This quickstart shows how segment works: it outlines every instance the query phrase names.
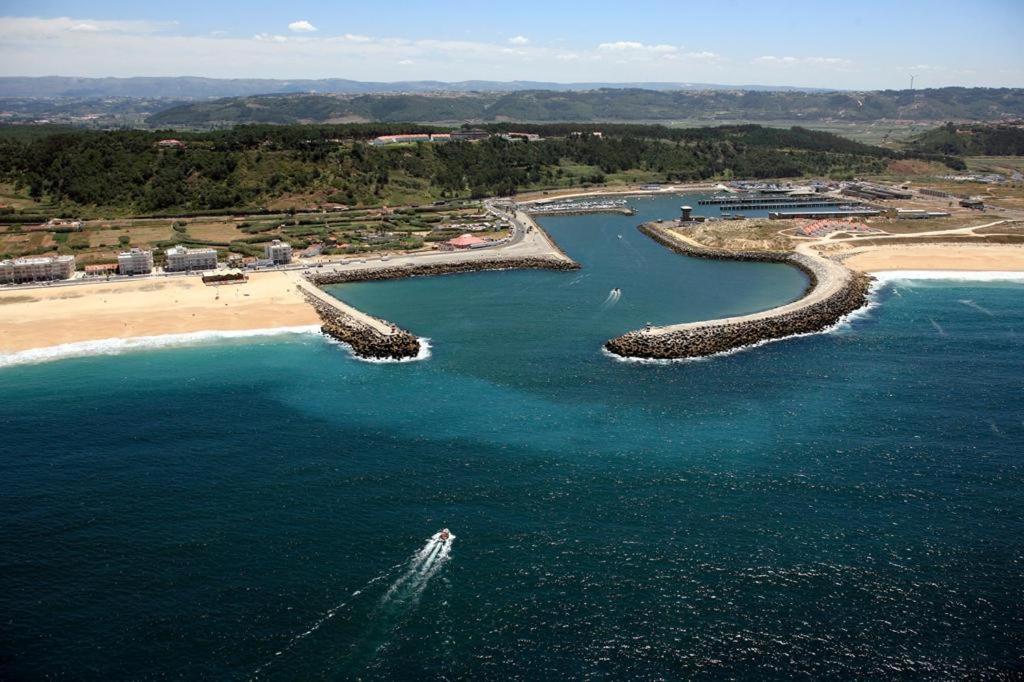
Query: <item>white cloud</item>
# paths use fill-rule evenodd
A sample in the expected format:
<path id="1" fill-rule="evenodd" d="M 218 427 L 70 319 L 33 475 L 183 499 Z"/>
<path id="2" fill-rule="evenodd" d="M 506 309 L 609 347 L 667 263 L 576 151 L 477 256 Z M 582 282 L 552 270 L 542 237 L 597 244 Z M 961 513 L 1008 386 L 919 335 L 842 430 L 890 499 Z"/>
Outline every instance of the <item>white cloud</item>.
<path id="1" fill-rule="evenodd" d="M 782 67 L 805 66 L 814 66 L 827 68 L 844 69 L 849 69 L 854 66 L 854 62 L 848 59 L 832 57 L 800 57 L 786 56 L 780 57 L 769 55 L 758 57 L 752 60 L 754 64 L 766 66 L 778 66 Z"/>
<path id="2" fill-rule="evenodd" d="M 905 87 L 911 67 L 882 63 L 866 55 L 863 64 L 832 56 L 801 57 L 769 54 L 755 59 L 674 45 L 626 40 L 581 46 L 570 41 L 516 44 L 507 37 L 490 42 L 436 38 L 431 39 L 318 32 L 259 33 L 244 35 L 224 32 L 185 34 L 171 22 L 95 20 L 87 16 L 47 18 L 0 16 L 0 76 L 171 76 L 192 75 L 223 78 L 349 78 L 357 80 L 386 80 L 431 79 L 458 80 L 503 78 L 509 80 L 592 81 L 598 73 L 601 81 L 638 81 L 752 83 L 847 88 Z M 1024 75 L 1019 68 L 1009 72 L 983 68 L 965 57 L 964 63 L 924 71 L 930 85 L 1024 86 Z M 944 59 L 923 54 L 916 61 L 941 65 Z"/>
<path id="3" fill-rule="evenodd" d="M 664 44 L 650 45 L 634 41 L 618 41 L 598 44 L 598 50 L 613 52 L 638 52 L 661 53 L 674 53 L 679 50 L 676 46 Z"/>
<path id="4" fill-rule="evenodd" d="M 529 38 L 521 35 L 516 35 L 518 36 L 508 38 L 508 42 L 511 44 L 516 45 L 526 45 L 530 43 Z"/>
<path id="5" fill-rule="evenodd" d="M 688 59 L 701 62 L 710 63 L 720 62 L 724 59 L 716 53 L 708 51 L 702 51 L 700 52 L 689 52 L 684 54 L 683 56 Z"/>
<path id="6" fill-rule="evenodd" d="M 292 31 L 301 33 L 306 32 L 316 32 L 318 29 L 307 20 L 298 20 L 288 24 L 288 28 Z"/>
<path id="7" fill-rule="evenodd" d="M 629 41 L 617 41 L 619 42 L 605 43 L 598 44 L 598 48 L 602 50 L 617 51 L 642 49 L 644 47 L 642 43 Z"/>

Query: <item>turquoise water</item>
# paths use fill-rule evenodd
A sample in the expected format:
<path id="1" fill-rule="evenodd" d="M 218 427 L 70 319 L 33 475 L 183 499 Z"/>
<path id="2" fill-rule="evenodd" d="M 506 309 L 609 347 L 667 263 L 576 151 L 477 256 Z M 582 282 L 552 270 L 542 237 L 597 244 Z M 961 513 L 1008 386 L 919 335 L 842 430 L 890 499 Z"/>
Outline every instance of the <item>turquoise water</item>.
<path id="1" fill-rule="evenodd" d="M 402 678 L 547 679 L 589 677 L 988 676 L 1021 673 L 1024 605 L 1024 414 L 1019 403 L 1024 382 L 1024 284 L 900 281 L 881 288 L 876 307 L 835 332 L 794 339 L 707 361 L 642 366 L 602 355 L 601 341 L 636 326 L 758 310 L 794 298 L 806 286 L 801 274 L 779 265 L 696 261 L 671 254 L 635 232 L 640 219 L 676 213 L 679 199 L 637 200 L 638 215 L 545 218 L 544 225 L 584 268 L 577 272 L 497 272 L 338 287 L 334 293 L 432 340 L 431 359 L 409 364 L 365 364 L 315 335 L 268 337 L 0 369 L 0 678 L 134 679 L 145 678 L 293 679 Z M 413 557 L 445 525 L 457 535 L 449 554 L 428 564 Z"/>

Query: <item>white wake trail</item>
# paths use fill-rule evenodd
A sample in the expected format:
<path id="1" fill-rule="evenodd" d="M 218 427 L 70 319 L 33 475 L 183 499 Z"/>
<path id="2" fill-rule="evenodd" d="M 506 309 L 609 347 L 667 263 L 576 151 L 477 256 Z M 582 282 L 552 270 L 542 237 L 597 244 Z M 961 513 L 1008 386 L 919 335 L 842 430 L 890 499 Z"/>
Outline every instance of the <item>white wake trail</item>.
<path id="1" fill-rule="evenodd" d="M 361 589 L 354 591 L 346 601 L 340 603 L 329 609 L 316 621 L 305 630 L 294 636 L 279 650 L 275 652 L 274 657 L 256 669 L 251 675 L 254 680 L 279 657 L 293 649 L 298 643 L 318 630 L 368 588 L 385 579 L 403 564 L 396 564 L 367 582 Z"/>
<path id="2" fill-rule="evenodd" d="M 962 299 L 958 301 L 967 306 L 985 314 L 989 316 L 994 316 L 994 313 L 991 311 L 974 302 L 973 300 Z"/>

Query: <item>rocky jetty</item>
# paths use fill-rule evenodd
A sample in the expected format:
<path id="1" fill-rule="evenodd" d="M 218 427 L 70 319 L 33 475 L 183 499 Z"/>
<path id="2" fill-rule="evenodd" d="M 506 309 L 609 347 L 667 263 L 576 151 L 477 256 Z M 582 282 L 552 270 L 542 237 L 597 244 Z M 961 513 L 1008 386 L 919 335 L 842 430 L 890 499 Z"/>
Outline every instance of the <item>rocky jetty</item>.
<path id="1" fill-rule="evenodd" d="M 333 269 L 311 272 L 306 278 L 315 285 L 324 285 L 353 282 L 391 280 L 417 276 L 429 276 L 490 270 L 526 269 L 573 270 L 579 269 L 580 265 L 568 259 L 535 257 L 522 257 L 518 258 L 499 258 L 471 260 L 460 262 L 428 263 L 389 267 L 353 269 L 349 270 Z"/>
<path id="2" fill-rule="evenodd" d="M 639 227 L 643 232 L 665 246 L 685 255 L 704 258 L 788 263 L 804 271 L 810 279 L 810 285 L 801 300 L 771 310 L 741 317 L 632 331 L 605 343 L 605 349 L 624 358 L 671 359 L 704 357 L 764 341 L 805 333 L 821 331 L 833 325 L 846 315 L 866 305 L 872 278 L 849 270 L 835 263 L 797 253 L 736 251 L 706 249 L 673 239 L 654 225 L 646 224 Z"/>
<path id="3" fill-rule="evenodd" d="M 416 336 L 384 321 L 373 318 L 379 325 L 371 325 L 346 312 L 341 306 L 332 304 L 304 290 L 305 299 L 315 308 L 322 321 L 321 332 L 350 346 L 354 354 L 361 358 L 403 360 L 417 357 L 421 349 L 421 342 Z"/>

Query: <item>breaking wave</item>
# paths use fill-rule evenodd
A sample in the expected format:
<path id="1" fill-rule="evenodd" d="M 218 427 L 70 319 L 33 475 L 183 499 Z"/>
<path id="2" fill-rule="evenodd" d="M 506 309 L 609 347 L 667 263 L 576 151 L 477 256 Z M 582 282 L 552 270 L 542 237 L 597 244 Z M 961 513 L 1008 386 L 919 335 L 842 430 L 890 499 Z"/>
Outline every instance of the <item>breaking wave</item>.
<path id="1" fill-rule="evenodd" d="M 255 337 L 276 336 L 286 334 L 317 334 L 321 331 L 318 325 L 299 326 L 244 330 L 215 330 L 176 334 L 118 338 L 76 342 L 14 352 L 0 355 L 0 368 L 28 364 L 34 364 L 69 358 L 102 355 L 116 355 L 136 351 L 198 344 L 217 340 Z"/>

